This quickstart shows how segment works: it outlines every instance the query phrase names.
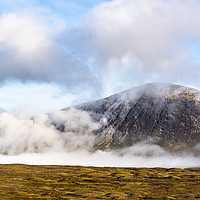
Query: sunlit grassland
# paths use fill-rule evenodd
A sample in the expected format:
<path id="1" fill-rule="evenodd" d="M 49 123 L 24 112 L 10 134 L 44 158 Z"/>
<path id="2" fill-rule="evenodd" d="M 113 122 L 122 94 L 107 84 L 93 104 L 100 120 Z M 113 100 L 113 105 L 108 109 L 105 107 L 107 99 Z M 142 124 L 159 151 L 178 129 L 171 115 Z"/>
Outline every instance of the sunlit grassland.
<path id="1" fill-rule="evenodd" d="M 26 199 L 30 198 L 35 199 L 113 199 L 196 199 L 200 198 L 200 169 L 178 169 L 174 168 L 170 169 L 160 168 L 109 168 L 70 166 L 44 166 L 22 165 L 18 165 L 0 165 L 0 199 Z"/>

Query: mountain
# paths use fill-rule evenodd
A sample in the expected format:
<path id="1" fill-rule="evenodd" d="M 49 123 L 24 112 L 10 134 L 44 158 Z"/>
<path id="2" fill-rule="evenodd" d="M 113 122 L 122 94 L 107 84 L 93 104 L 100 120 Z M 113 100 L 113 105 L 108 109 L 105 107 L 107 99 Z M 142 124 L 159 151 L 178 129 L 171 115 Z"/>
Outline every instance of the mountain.
<path id="1" fill-rule="evenodd" d="M 130 89 L 103 99 L 82 104 L 74 107 L 80 110 L 87 111 L 93 119 L 93 120 L 102 124 L 101 128 L 93 133 L 97 136 L 95 147 L 97 149 L 103 150 L 110 149 L 116 149 L 130 146 L 138 142 L 144 141 L 148 141 L 154 144 L 157 144 L 166 149 L 175 152 L 189 149 L 200 143 L 200 92 L 195 89 L 178 85 L 163 83 L 152 83 Z"/>

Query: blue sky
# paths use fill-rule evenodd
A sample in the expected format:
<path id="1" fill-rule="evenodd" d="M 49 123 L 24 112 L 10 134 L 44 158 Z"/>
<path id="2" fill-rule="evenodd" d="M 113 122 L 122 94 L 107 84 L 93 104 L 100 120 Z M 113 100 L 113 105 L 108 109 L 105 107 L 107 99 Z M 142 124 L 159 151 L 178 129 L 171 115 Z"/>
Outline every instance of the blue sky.
<path id="1" fill-rule="evenodd" d="M 199 58 L 200 52 L 200 2 L 196 0 L 157 0 L 153 1 L 145 0 L 114 0 L 110 1 L 94 0 L 59 0 L 55 1 L 51 0 L 42 1 L 36 0 L 12 0 L 6 1 L 0 0 L 0 98 L 0 110 L 8 111 L 24 107 L 33 109 L 37 112 L 47 112 L 86 101 L 104 97 L 134 86 L 151 82 L 170 82 L 200 88 L 200 62 Z"/>

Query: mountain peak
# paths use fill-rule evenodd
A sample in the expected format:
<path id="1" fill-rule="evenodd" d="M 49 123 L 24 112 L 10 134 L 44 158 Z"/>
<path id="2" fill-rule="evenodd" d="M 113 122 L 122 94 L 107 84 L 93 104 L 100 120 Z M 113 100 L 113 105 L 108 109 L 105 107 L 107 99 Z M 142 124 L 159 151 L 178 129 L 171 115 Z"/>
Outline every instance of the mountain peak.
<path id="1" fill-rule="evenodd" d="M 192 148 L 200 142 L 200 92 L 195 89 L 178 85 L 166 83 L 151 83 L 132 88 L 103 99 L 82 104 L 75 107 L 88 112 L 94 120 L 101 123 L 103 118 L 107 123 L 102 123 L 102 127 L 97 131 L 95 133 L 97 137 L 96 144 L 96 149 L 115 149 L 130 146 L 138 142 L 145 141 L 150 141 L 155 144 L 157 144 L 171 151 L 179 151 Z"/>

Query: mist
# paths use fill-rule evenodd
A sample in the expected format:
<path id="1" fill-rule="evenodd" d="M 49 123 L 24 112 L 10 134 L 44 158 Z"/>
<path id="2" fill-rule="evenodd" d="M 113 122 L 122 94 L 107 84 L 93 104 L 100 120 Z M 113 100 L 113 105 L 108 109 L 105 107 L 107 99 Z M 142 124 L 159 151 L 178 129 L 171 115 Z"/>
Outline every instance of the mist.
<path id="1" fill-rule="evenodd" d="M 127 148 L 120 150 L 101 151 L 94 148 L 97 137 L 94 133 L 102 126 L 102 123 L 106 121 L 101 119 L 102 122 L 94 122 L 87 112 L 72 108 L 65 111 L 57 111 L 50 114 L 45 114 L 34 116 L 28 113 L 16 112 L 7 113 L 5 112 L 0 114 L 0 163 L 3 164 L 18 163 L 44 165 L 71 165 L 94 166 L 129 167 L 196 167 L 200 166 L 199 154 L 191 153 L 183 153 L 180 155 L 173 154 L 148 141 L 144 141 Z M 200 151 L 200 145 L 196 145 L 196 152 Z"/>

